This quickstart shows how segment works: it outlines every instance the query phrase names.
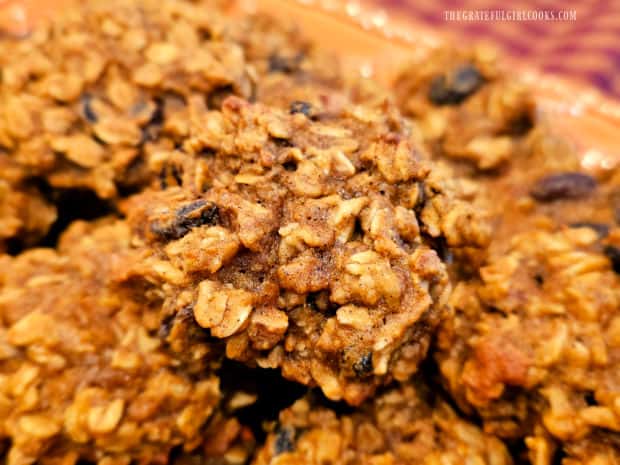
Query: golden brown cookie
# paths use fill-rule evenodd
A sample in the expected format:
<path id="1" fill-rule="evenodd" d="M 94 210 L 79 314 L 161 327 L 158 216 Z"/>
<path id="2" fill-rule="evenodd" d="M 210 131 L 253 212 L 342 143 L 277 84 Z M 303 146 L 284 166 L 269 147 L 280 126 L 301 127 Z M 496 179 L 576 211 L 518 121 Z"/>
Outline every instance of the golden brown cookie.
<path id="1" fill-rule="evenodd" d="M 482 215 L 457 197 L 456 186 L 449 175 L 434 169 L 410 128 L 387 102 L 375 107 L 348 105 L 336 111 L 314 106 L 310 111 L 285 111 L 229 97 L 219 111 L 206 111 L 195 120 L 184 146 L 152 160 L 154 171 L 179 174 L 162 183 L 163 190 L 145 191 L 124 205 L 129 221 L 136 232 L 135 248 L 120 280 L 145 282 L 164 297 L 164 316 L 179 352 L 191 355 L 191 345 L 183 342 L 186 329 L 176 331 L 175 320 L 186 321 L 188 312 L 213 338 L 225 340 L 227 357 L 267 368 L 281 368 L 284 377 L 322 388 L 328 397 L 358 404 L 373 393 L 375 387 L 391 379 L 406 380 L 425 357 L 435 326 L 447 313 L 445 303 L 449 290 L 445 268 L 440 257 L 449 248 L 477 247 L 485 244 L 489 231 Z"/>
<path id="2" fill-rule="evenodd" d="M 57 11 L 49 24 L 42 24 L 24 38 L 0 37 L 0 168 L 0 180 L 11 184 L 10 188 L 0 187 L 4 207 L 0 217 L 4 223 L 0 237 L 14 240 L 21 246 L 30 246 L 45 235 L 54 219 L 52 206 L 46 205 L 59 192 L 95 193 L 113 211 L 118 200 L 142 189 L 151 182 L 153 173 L 145 168 L 145 160 L 180 144 L 188 134 L 191 102 L 200 102 L 205 108 L 218 109 L 226 96 L 235 95 L 285 106 L 302 99 L 315 100 L 342 87 L 337 61 L 321 54 L 291 27 L 285 27 L 266 17 L 230 19 L 214 2 L 135 0 L 95 0 Z M 36 189 L 42 186 L 51 193 L 51 199 L 41 197 Z"/>
<path id="3" fill-rule="evenodd" d="M 94 461 L 102 464 L 165 463 L 172 448 L 181 447 L 187 451 L 201 450 L 207 456 L 214 455 L 222 459 L 243 431 L 239 423 L 223 416 L 219 409 L 221 397 L 218 378 L 208 366 L 199 375 L 185 372 L 181 363 L 172 357 L 157 335 L 159 325 L 157 309 L 109 287 L 110 271 L 120 258 L 120 253 L 129 246 L 130 230 L 124 223 L 105 219 L 98 224 L 76 223 L 63 235 L 57 252 L 51 249 L 33 249 L 14 257 L 2 256 L 0 276 L 0 439 L 10 441 L 6 459 L 8 465 L 51 464 L 73 464 L 80 460 Z"/>
<path id="4" fill-rule="evenodd" d="M 444 379 L 451 393 L 466 411 L 474 411 L 482 417 L 486 430 L 504 437 L 532 437 L 526 441 L 533 457 L 545 450 L 580 448 L 571 444 L 585 440 L 591 447 L 604 444 L 597 439 L 609 434 L 617 437 L 619 430 L 617 379 L 620 356 L 619 328 L 620 284 L 614 245 L 602 244 L 598 232 L 589 227 L 527 232 L 514 236 L 507 254 L 493 257 L 480 271 L 480 281 L 458 284 L 451 298 L 457 318 L 443 326 L 436 356 Z M 546 461 L 537 458 L 536 464 L 548 464 L 552 458 L 551 452 Z"/>
<path id="5" fill-rule="evenodd" d="M 390 388 L 352 412 L 339 413 L 328 406 L 324 406 L 311 396 L 301 399 L 280 414 L 280 420 L 255 458 L 254 465 L 316 465 L 325 464 L 396 465 L 414 463 L 424 465 L 460 465 L 466 463 L 485 465 L 509 465 L 513 463 L 503 443 L 495 437 L 485 433 L 475 425 L 461 418 L 447 403 L 428 392 L 427 388 L 410 382 L 397 387 Z"/>

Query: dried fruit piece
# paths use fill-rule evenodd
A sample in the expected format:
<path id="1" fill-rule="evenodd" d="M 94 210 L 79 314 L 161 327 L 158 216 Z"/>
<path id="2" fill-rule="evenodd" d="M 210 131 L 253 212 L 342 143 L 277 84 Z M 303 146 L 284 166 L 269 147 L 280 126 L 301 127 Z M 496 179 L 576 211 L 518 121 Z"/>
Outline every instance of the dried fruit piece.
<path id="1" fill-rule="evenodd" d="M 396 100 L 402 112 L 416 121 L 424 137 L 439 155 L 452 159 L 463 159 L 471 161 L 478 169 L 492 172 L 500 167 L 509 165 L 519 153 L 519 160 L 528 160 L 532 164 L 531 158 L 522 156 L 523 149 L 529 153 L 540 150 L 554 149 L 552 145 L 546 144 L 548 131 L 542 130 L 537 118 L 533 95 L 525 84 L 519 81 L 517 76 L 504 71 L 496 62 L 496 55 L 481 46 L 467 50 L 441 48 L 407 66 L 398 77 L 395 83 Z M 524 173 L 529 167 L 519 167 Z M 570 154 L 570 147 L 566 147 L 566 153 Z M 541 159 L 540 166 L 546 166 Z"/>
<path id="2" fill-rule="evenodd" d="M 605 255 L 608 257 L 612 265 L 612 267 L 616 273 L 620 274 L 620 248 L 612 245 L 606 245 L 603 250 Z"/>
<path id="3" fill-rule="evenodd" d="M 290 110 L 289 110 L 291 114 L 300 113 L 307 117 L 311 117 L 312 107 L 310 103 L 303 101 L 293 101 L 290 105 Z"/>
<path id="4" fill-rule="evenodd" d="M 92 106 L 92 95 L 87 93 L 82 95 L 81 99 L 82 107 L 82 111 L 85 118 L 89 123 L 95 123 L 98 121 L 98 117 Z"/>
<path id="5" fill-rule="evenodd" d="M 289 56 L 281 55 L 277 53 L 271 55 L 268 60 L 269 66 L 269 70 L 272 72 L 280 72 L 289 74 L 294 72 L 298 70 L 300 65 L 304 58 L 304 54 L 301 52 L 295 55 Z"/>
<path id="6" fill-rule="evenodd" d="M 452 72 L 447 75 L 441 75 L 434 78 L 431 82 L 428 95 L 429 100 L 436 105 L 453 105 L 458 104 L 477 91 L 484 81 L 483 77 L 475 66 L 471 65 L 464 65 L 457 68 Z"/>
<path id="7" fill-rule="evenodd" d="M 171 218 L 164 221 L 158 220 L 151 223 L 150 229 L 152 233 L 164 240 L 173 240 L 181 238 L 187 234 L 190 230 L 197 227 L 206 225 L 213 226 L 217 224 L 218 220 L 218 207 L 214 203 L 200 199 L 182 206 L 175 211 Z"/>
<path id="8" fill-rule="evenodd" d="M 278 455 L 284 453 L 294 451 L 295 429 L 290 427 L 286 427 L 278 430 L 276 434 L 274 445 L 274 455 Z"/>
<path id="9" fill-rule="evenodd" d="M 536 181 L 530 192 L 531 196 L 537 200 L 543 202 L 548 202 L 563 199 L 577 199 L 582 198 L 590 194 L 597 186 L 596 180 L 591 176 L 583 173 L 575 172 L 566 172 L 546 176 Z"/>
<path id="10" fill-rule="evenodd" d="M 355 373 L 359 376 L 366 376 L 372 372 L 373 370 L 372 352 L 369 352 L 361 357 L 353 366 Z"/>

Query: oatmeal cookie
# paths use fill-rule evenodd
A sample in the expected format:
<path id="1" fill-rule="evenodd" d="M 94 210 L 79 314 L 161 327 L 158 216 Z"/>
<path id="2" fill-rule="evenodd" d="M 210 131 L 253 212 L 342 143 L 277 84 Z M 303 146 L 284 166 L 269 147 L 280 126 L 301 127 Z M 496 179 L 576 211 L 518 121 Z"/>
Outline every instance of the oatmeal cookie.
<path id="1" fill-rule="evenodd" d="M 219 409 L 221 397 L 218 378 L 212 369 L 188 376 L 179 361 L 172 357 L 156 333 L 159 327 L 158 312 L 143 301 L 136 301 L 109 286 L 109 275 L 122 250 L 129 246 L 130 229 L 122 222 L 105 220 L 99 224 L 76 223 L 64 234 L 57 251 L 50 249 L 32 249 L 14 257 L 2 256 L 0 270 L 0 440 L 9 444 L 6 460 L 7 465 L 54 464 L 74 465 L 80 459 L 102 464 L 165 463 L 172 448 L 181 447 L 187 451 L 202 450 L 205 455 L 225 459 L 225 455 L 245 433 L 237 421 L 222 415 Z"/>
<path id="2" fill-rule="evenodd" d="M 447 312 L 445 303 L 449 290 L 446 271 L 440 256 L 449 248 L 477 247 L 486 243 L 489 231 L 482 215 L 457 197 L 454 184 L 433 173 L 424 151 L 396 110 L 385 101 L 378 107 L 347 106 L 315 118 L 294 106 L 288 111 L 254 104 L 232 97 L 224 102 L 221 111 L 205 111 L 196 119 L 181 150 L 166 152 L 151 160 L 153 171 L 176 172 L 179 176 L 128 201 L 124 208 L 136 233 L 133 252 L 119 279 L 133 285 L 139 279 L 165 296 L 163 319 L 174 329 L 176 320 L 189 312 L 212 337 L 226 340 L 226 356 L 263 367 L 280 368 L 285 377 L 309 385 L 319 385 L 328 397 L 358 404 L 371 394 L 376 386 L 392 379 L 407 380 L 425 356 L 436 325 Z M 190 346 L 181 339 L 169 341 L 186 351 Z"/>
<path id="3" fill-rule="evenodd" d="M 88 190 L 115 206 L 118 199 L 140 190 L 150 182 L 152 173 L 145 169 L 145 160 L 160 151 L 174 149 L 188 136 L 191 102 L 200 101 L 209 109 L 218 108 L 225 97 L 231 95 L 288 106 L 292 100 L 318 100 L 322 95 L 342 88 L 337 61 L 321 54 L 291 27 L 285 27 L 266 17 L 250 17 L 232 20 L 211 1 L 93 0 L 57 13 L 50 23 L 39 27 L 28 36 L 20 39 L 0 38 L 0 155 L 0 181 L 11 182 L 11 195 L 3 184 L 0 188 L 6 206 L 0 214 L 3 222 L 2 237 L 16 238 L 28 246 L 44 235 L 53 219 L 53 209 L 31 192 L 34 188 L 20 186 L 12 182 L 3 165 L 10 163 L 19 178 L 44 184 L 52 190 Z"/>
<path id="4" fill-rule="evenodd" d="M 251 80 L 248 76 L 242 48 L 222 39 L 221 24 L 216 13 L 188 2 L 146 2 L 88 2 L 83 6 L 61 13 L 49 24 L 39 27 L 26 39 L 0 41 L 3 77 L 0 89 L 0 145 L 32 176 L 44 177 L 52 186 L 60 188 L 74 187 L 91 189 L 104 198 L 114 197 L 122 184 L 133 185 L 140 152 L 152 149 L 151 145 L 168 142 L 157 136 L 166 120 L 164 112 L 174 105 L 165 98 L 176 96 L 181 108 L 184 97 L 194 93 L 209 94 L 226 85 L 245 95 L 250 94 Z"/>
<path id="5" fill-rule="evenodd" d="M 170 148 L 188 133 L 187 100 L 202 99 L 211 108 L 217 108 L 225 96 L 233 94 L 252 99 L 259 97 L 276 100 L 275 87 L 288 79 L 309 85 L 314 81 L 328 86 L 338 86 L 338 67 L 334 62 L 323 63 L 311 45 L 299 38 L 295 31 L 281 27 L 267 18 L 247 18 L 233 23 L 207 2 L 137 0 L 123 1 L 90 1 L 81 7 L 60 14 L 48 25 L 42 26 L 24 40 L 0 40 L 0 63 L 3 69 L 3 79 L 0 88 L 0 144 L 30 175 L 43 177 L 55 188 L 75 187 L 92 189 L 102 198 L 114 198 L 121 190 L 134 188 L 141 181 L 140 162 L 142 156 L 165 147 Z M 270 81 L 263 90 L 259 84 L 261 74 L 270 75 Z"/>
<path id="6" fill-rule="evenodd" d="M 311 396 L 301 399 L 280 414 L 280 420 L 255 458 L 254 465 L 325 464 L 395 465 L 414 463 L 424 465 L 460 465 L 466 463 L 485 465 L 511 465 L 512 461 L 503 443 L 495 437 L 481 431 L 478 427 L 459 417 L 457 413 L 442 400 L 434 399 L 427 390 L 410 382 L 397 387 L 391 388 L 350 413 L 339 413 L 314 401 Z"/>
<path id="7" fill-rule="evenodd" d="M 586 226 L 554 230 L 541 229 L 515 235 L 506 254 L 492 257 L 487 265 L 481 268 L 479 282 L 458 284 L 451 298 L 457 317 L 442 326 L 436 357 L 449 390 L 463 408 L 481 415 L 486 430 L 504 437 L 527 437 L 526 442 L 535 465 L 550 465 L 556 447 L 569 457 L 584 450 L 602 449 L 601 456 L 618 457 L 604 450 L 617 450 L 618 443 L 601 440 L 607 435 L 617 438 L 620 432 L 619 389 L 620 347 L 619 332 L 620 282 L 614 232 L 604 241 L 595 229 Z M 605 461 L 583 463 L 617 463 Z M 566 459 L 563 463 L 579 463 Z"/>
<path id="8" fill-rule="evenodd" d="M 525 437 L 530 459 L 535 465 L 590 463 L 613 464 L 618 456 L 618 432 L 609 426 L 595 425 L 596 419 L 581 420 L 582 414 L 613 411 L 613 395 L 617 357 L 609 331 L 619 303 L 620 287 L 616 275 L 620 254 L 616 252 L 614 227 L 620 220 L 620 176 L 612 170 L 590 164 L 582 158 L 573 145 L 555 130 L 553 120 L 533 107 L 532 93 L 499 68 L 493 56 L 482 49 L 469 52 L 441 51 L 421 67 L 407 69 L 395 84 L 400 108 L 418 123 L 435 156 L 446 162 L 477 189 L 476 201 L 485 206 L 493 219 L 494 231 L 486 264 L 464 267 L 457 255 L 451 278 L 458 284 L 450 300 L 456 311 L 456 318 L 443 320 L 436 357 L 447 389 L 465 411 L 481 416 L 486 431 L 517 441 Z M 480 137 L 488 140 L 479 153 L 469 151 Z M 605 352 L 604 363 L 594 361 L 596 349 Z M 582 363 L 573 357 L 580 348 L 587 354 Z M 567 417 L 551 419 L 552 415 L 559 415 L 562 405 Z M 505 140 L 505 150 L 494 151 Z"/>
<path id="9" fill-rule="evenodd" d="M 588 224 L 608 228 L 620 222 L 620 177 L 614 167 L 598 163 L 595 157 L 582 153 L 557 126 L 556 115 L 547 113 L 538 108 L 532 90 L 518 80 L 493 52 L 483 46 L 471 50 L 441 49 L 415 65 L 406 67 L 394 82 L 395 99 L 402 112 L 416 123 L 434 158 L 446 162 L 464 180 L 477 190 L 478 196 L 469 200 L 486 208 L 494 219 L 495 225 L 491 247 L 496 253 L 507 248 L 513 235 L 533 230 L 550 221 L 558 225 Z"/>
<path id="10" fill-rule="evenodd" d="M 491 170 L 502 166 L 521 148 L 523 137 L 531 127 L 534 116 L 535 104 L 532 94 L 527 87 L 498 66 L 495 53 L 483 46 L 472 50 L 463 51 L 450 48 L 442 49 L 404 69 L 394 83 L 395 98 L 404 114 L 413 118 L 420 124 L 426 140 L 433 145 L 437 153 L 456 160 L 468 160 L 481 170 Z"/>

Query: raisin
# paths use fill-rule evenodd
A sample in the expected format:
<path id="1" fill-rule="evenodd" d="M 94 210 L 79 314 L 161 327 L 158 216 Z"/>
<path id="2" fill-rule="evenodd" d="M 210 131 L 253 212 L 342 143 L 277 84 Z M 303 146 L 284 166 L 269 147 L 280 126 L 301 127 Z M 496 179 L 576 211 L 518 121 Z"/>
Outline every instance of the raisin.
<path id="1" fill-rule="evenodd" d="M 304 57 L 302 53 L 300 53 L 292 57 L 287 57 L 274 53 L 269 58 L 268 62 L 269 66 L 269 70 L 272 72 L 281 72 L 287 74 L 293 73 L 298 70 L 300 64 Z"/>
<path id="2" fill-rule="evenodd" d="M 160 183 L 160 187 L 162 190 L 167 188 L 172 185 L 182 186 L 182 174 L 177 166 L 173 164 L 165 164 L 162 168 L 158 174 L 158 176 Z"/>
<path id="3" fill-rule="evenodd" d="M 290 160 L 288 161 L 287 161 L 282 164 L 283 168 L 287 171 L 292 171 L 290 172 L 296 171 L 297 167 L 297 161 L 295 160 Z"/>
<path id="4" fill-rule="evenodd" d="M 165 165 L 164 168 L 163 166 L 158 174 L 158 176 L 160 184 L 160 189 L 164 190 L 168 187 L 167 178 L 167 170 Z"/>
<path id="5" fill-rule="evenodd" d="M 453 100 L 453 96 L 449 89 L 446 81 L 446 77 L 442 75 L 434 78 L 431 82 L 428 97 L 431 102 L 436 105 L 442 105 L 453 104 L 457 103 Z"/>
<path id="6" fill-rule="evenodd" d="M 612 245 L 606 245 L 603 250 L 604 254 L 608 257 L 612 265 L 613 271 L 620 275 L 620 248 Z"/>
<path id="7" fill-rule="evenodd" d="M 421 211 L 424 207 L 427 199 L 426 198 L 426 193 L 425 189 L 426 187 L 424 182 L 418 182 L 417 187 L 418 185 L 418 194 L 414 208 L 413 208 L 415 212 L 419 215 Z"/>
<path id="8" fill-rule="evenodd" d="M 570 224 L 570 228 L 589 228 L 593 230 L 597 233 L 600 238 L 606 237 L 609 233 L 609 226 L 603 223 L 585 222 L 577 222 Z"/>
<path id="9" fill-rule="evenodd" d="M 460 97 L 465 98 L 475 92 L 479 88 L 483 81 L 482 75 L 480 73 L 473 65 L 467 65 L 457 69 L 454 74 L 453 79 L 452 90 Z"/>
<path id="10" fill-rule="evenodd" d="M 277 455 L 287 452 L 290 452 L 294 450 L 294 446 L 295 432 L 293 428 L 288 427 L 286 428 L 282 428 L 277 431 L 274 446 L 274 454 Z"/>
<path id="11" fill-rule="evenodd" d="M 171 226 L 162 225 L 162 224 L 158 222 L 153 222 L 150 227 L 151 232 L 157 236 L 165 240 L 171 240 L 177 238 L 182 237 L 182 234 L 177 237 Z"/>
<path id="12" fill-rule="evenodd" d="M 86 120 L 92 123 L 96 123 L 98 121 L 98 117 L 91 105 L 92 101 L 92 96 L 89 94 L 85 94 L 81 97 L 82 111 L 84 116 Z"/>
<path id="13" fill-rule="evenodd" d="M 501 133 L 512 136 L 521 136 L 527 133 L 534 127 L 534 123 L 531 116 L 527 113 L 523 113 L 510 121 L 505 131 Z"/>
<path id="14" fill-rule="evenodd" d="M 164 102 L 160 99 L 155 99 L 155 108 L 150 118 L 142 129 L 142 134 L 141 143 L 143 144 L 150 141 L 154 141 L 158 139 L 164 122 Z M 147 104 L 143 102 L 136 105 L 134 109 L 136 112 L 140 112 L 140 107 Z"/>
<path id="15" fill-rule="evenodd" d="M 206 205 L 207 201 L 203 199 L 199 199 L 197 200 L 192 202 L 181 207 L 176 211 L 176 215 L 180 217 L 184 217 L 203 206 Z"/>
<path id="16" fill-rule="evenodd" d="M 174 315 L 169 315 L 162 319 L 160 326 L 157 332 L 157 336 L 162 339 L 166 339 L 170 333 L 171 330 L 174 322 Z"/>
<path id="17" fill-rule="evenodd" d="M 431 82 L 428 94 L 429 101 L 437 105 L 453 105 L 458 104 L 477 91 L 484 82 L 482 75 L 473 65 L 465 65 L 458 68 L 453 72 L 448 75 L 441 75 L 434 78 Z"/>
<path id="18" fill-rule="evenodd" d="M 172 164 L 170 167 L 171 174 L 177 184 L 177 185 L 181 186 L 182 184 L 182 175 L 177 166 L 178 165 Z"/>
<path id="19" fill-rule="evenodd" d="M 272 139 L 277 146 L 283 148 L 289 148 L 294 147 L 294 144 L 289 140 L 285 138 L 273 137 L 272 138 Z"/>
<path id="20" fill-rule="evenodd" d="M 545 279 L 543 275 L 539 273 L 536 273 L 533 278 L 539 287 L 545 284 Z"/>
<path id="21" fill-rule="evenodd" d="M 224 100 L 232 95 L 236 95 L 234 89 L 232 85 L 227 85 L 214 89 L 207 98 L 207 105 L 209 109 L 221 110 Z"/>
<path id="22" fill-rule="evenodd" d="M 302 101 L 293 101 L 290 105 L 290 114 L 301 113 L 310 119 L 312 108 L 310 103 Z"/>
<path id="23" fill-rule="evenodd" d="M 561 199 L 576 199 L 584 197 L 591 193 L 597 186 L 596 180 L 591 176 L 577 172 L 565 172 L 543 177 L 538 180 L 530 191 L 530 195 L 535 199 L 542 202 L 548 202 Z"/>
<path id="24" fill-rule="evenodd" d="M 178 321 L 183 322 L 189 322 L 196 323 L 193 310 L 193 305 L 186 305 L 179 310 L 175 317 Z"/>
<path id="25" fill-rule="evenodd" d="M 199 199 L 180 208 L 175 212 L 174 219 L 168 223 L 154 222 L 151 226 L 151 231 L 156 235 L 166 240 L 175 240 L 180 238 L 187 234 L 193 228 L 205 225 L 216 225 L 219 221 L 219 210 L 216 205 L 203 199 Z"/>
<path id="26" fill-rule="evenodd" d="M 356 375 L 361 377 L 367 375 L 371 373 L 373 369 L 373 357 L 372 352 L 369 352 L 364 355 L 356 362 L 353 365 L 353 370 L 355 371 Z"/>

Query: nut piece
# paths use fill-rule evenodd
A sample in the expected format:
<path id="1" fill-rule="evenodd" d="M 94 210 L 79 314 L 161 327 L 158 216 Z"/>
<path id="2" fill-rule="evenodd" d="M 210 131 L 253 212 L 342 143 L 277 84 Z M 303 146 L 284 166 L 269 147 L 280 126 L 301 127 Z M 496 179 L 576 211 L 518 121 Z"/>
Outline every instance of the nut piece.
<path id="1" fill-rule="evenodd" d="M 259 242 L 264 237 L 274 228 L 274 219 L 271 211 L 264 207 L 256 203 L 252 203 L 241 199 L 237 209 L 237 220 L 239 223 L 239 237 L 244 246 L 252 250 L 259 250 Z"/>
<path id="2" fill-rule="evenodd" d="M 496 137 L 480 136 L 471 140 L 467 145 L 465 149 L 465 157 L 478 162 L 479 169 L 490 169 L 499 166 L 509 159 L 514 149 L 512 139 L 506 136 Z"/>
<path id="3" fill-rule="evenodd" d="M 379 171 L 389 183 L 393 183 L 405 181 L 415 177 L 421 177 L 428 169 L 420 161 L 420 156 L 408 141 L 402 141 L 395 144 L 383 142 L 372 144 L 370 148 L 362 154 L 361 158 L 375 163 Z"/>

